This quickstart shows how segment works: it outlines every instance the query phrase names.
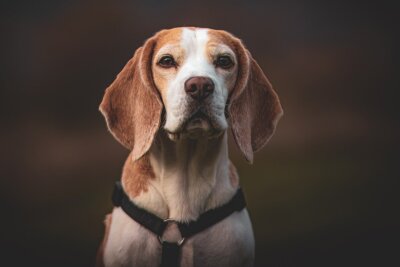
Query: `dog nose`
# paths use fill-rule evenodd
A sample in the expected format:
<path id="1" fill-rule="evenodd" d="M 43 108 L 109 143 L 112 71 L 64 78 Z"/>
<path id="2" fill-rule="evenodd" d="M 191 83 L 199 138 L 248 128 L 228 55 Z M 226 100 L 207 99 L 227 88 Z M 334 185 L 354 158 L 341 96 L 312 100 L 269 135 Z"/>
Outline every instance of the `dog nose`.
<path id="1" fill-rule="evenodd" d="M 198 76 L 199 77 L 192 77 L 188 79 L 185 83 L 185 89 L 186 93 L 190 95 L 193 99 L 200 101 L 206 98 L 211 94 L 213 93 L 214 89 L 214 84 L 212 80 L 210 78 Z"/>

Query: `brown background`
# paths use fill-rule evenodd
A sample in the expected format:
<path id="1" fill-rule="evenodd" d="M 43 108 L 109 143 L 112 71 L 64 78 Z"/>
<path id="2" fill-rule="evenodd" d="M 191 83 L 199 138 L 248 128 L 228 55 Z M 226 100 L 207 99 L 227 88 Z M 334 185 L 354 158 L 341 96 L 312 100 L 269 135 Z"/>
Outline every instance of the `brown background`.
<path id="1" fill-rule="evenodd" d="M 264 150 L 256 155 L 254 166 L 247 165 L 231 144 L 232 157 L 241 175 L 241 182 L 247 196 L 257 242 L 257 266 L 390 266 L 398 257 L 398 251 L 392 244 L 398 225 L 398 154 L 400 129 L 396 95 L 398 88 L 394 63 L 396 16 L 395 5 L 386 2 L 357 4 L 347 0 L 346 4 L 333 1 L 329 4 L 293 1 L 229 1 L 199 2 L 150 0 L 145 2 L 121 1 L 10 1 L 1 3 L 1 133 L 1 155 L 0 206 L 2 213 L 0 229 L 0 261 L 2 266 L 90 266 L 103 233 L 102 218 L 112 208 L 109 198 L 114 180 L 119 178 L 123 162 L 128 153 L 107 131 L 98 107 L 105 89 L 143 41 L 160 29 L 178 26 L 204 26 L 230 31 L 242 39 L 269 77 L 281 99 L 285 113 L 272 140 Z"/>

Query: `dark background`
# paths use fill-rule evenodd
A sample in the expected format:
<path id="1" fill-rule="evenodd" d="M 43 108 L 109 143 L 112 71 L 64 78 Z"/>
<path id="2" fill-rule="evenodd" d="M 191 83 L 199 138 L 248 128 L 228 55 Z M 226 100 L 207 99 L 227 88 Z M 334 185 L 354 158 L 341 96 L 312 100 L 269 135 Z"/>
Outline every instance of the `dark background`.
<path id="1" fill-rule="evenodd" d="M 2 266 L 92 266 L 103 231 L 102 219 L 112 206 L 109 200 L 114 180 L 119 179 L 122 165 L 128 153 L 107 131 L 98 107 L 105 89 L 144 40 L 160 29 L 178 26 L 199 26 L 228 30 L 242 39 L 269 77 L 280 97 L 285 113 L 270 144 L 256 156 L 254 165 L 248 166 L 231 143 L 232 158 L 240 173 L 255 231 L 257 266 L 393 266 L 399 256 L 398 241 L 395 235 L 399 226 L 398 215 L 399 114 L 397 108 L 398 75 L 394 65 L 395 52 L 396 9 L 394 4 L 382 1 L 371 3 L 350 1 L 325 3 L 305 1 L 231 1 L 197 2 L 149 0 L 145 2 L 120 1 L 1 1 L 1 34 L 0 55 L 1 109 L 0 260 Z"/>

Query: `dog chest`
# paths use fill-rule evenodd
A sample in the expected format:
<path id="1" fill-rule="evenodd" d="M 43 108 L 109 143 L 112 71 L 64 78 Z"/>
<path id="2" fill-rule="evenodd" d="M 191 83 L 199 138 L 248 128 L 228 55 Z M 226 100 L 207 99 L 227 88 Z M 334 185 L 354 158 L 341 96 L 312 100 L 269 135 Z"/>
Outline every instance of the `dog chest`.
<path id="1" fill-rule="evenodd" d="M 254 239 L 251 225 L 247 210 L 235 213 L 219 223 L 204 231 L 186 240 L 182 247 L 181 254 L 181 267 L 204 266 L 202 267 L 213 266 L 228 266 L 232 267 L 239 266 L 252 266 L 254 255 Z M 161 259 L 161 246 L 157 237 L 127 216 L 120 208 L 115 208 L 112 214 L 112 222 L 110 227 L 109 234 L 104 253 L 104 262 L 106 267 L 127 266 L 158 266 Z"/>

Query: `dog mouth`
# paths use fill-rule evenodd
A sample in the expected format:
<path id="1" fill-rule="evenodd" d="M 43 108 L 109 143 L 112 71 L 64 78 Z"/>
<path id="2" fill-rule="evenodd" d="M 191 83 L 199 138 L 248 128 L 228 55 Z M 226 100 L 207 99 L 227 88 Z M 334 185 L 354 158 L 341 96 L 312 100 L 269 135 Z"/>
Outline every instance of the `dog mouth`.
<path id="1" fill-rule="evenodd" d="M 202 138 L 200 137 L 214 138 L 218 137 L 223 131 L 219 129 L 214 125 L 212 117 L 201 110 L 196 110 L 198 111 L 193 112 L 177 131 L 171 132 L 166 131 L 168 135 L 171 140 L 176 141 L 183 138 L 196 139 Z"/>
<path id="2" fill-rule="evenodd" d="M 211 129 L 212 125 L 210 119 L 210 117 L 201 111 L 200 110 L 192 114 L 186 122 L 183 128 L 188 132 L 200 130 L 207 131 Z"/>

